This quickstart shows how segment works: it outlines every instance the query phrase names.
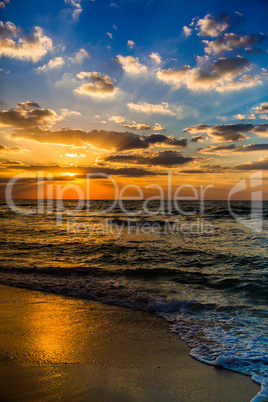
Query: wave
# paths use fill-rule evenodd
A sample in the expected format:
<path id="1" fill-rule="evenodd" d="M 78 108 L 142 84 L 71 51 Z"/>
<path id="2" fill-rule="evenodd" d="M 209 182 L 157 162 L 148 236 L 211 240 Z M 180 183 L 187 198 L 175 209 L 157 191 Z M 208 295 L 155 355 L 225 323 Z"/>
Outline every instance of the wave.
<path id="1" fill-rule="evenodd" d="M 86 255 L 86 260 L 78 266 L 63 267 L 62 265 L 56 266 L 50 266 L 45 263 L 30 267 L 12 265 L 17 262 L 11 259 L 0 267 L 0 272 L 7 273 L 43 274 L 62 277 L 83 276 L 86 278 L 93 276 L 101 276 L 118 280 L 125 279 L 136 280 L 154 280 L 162 278 L 172 284 L 178 284 L 197 287 L 225 292 L 238 295 L 242 298 L 254 301 L 254 304 L 260 304 L 267 307 L 268 301 L 268 274 L 267 269 L 253 270 L 243 274 L 239 273 L 216 272 L 215 270 L 210 271 L 208 262 L 197 261 L 191 260 L 188 267 L 186 261 L 181 268 L 172 265 L 168 267 L 159 266 L 161 267 L 149 266 L 153 258 L 148 255 L 138 255 L 133 256 L 131 261 L 126 264 L 124 253 L 128 250 L 132 250 L 132 246 L 125 246 L 121 245 L 116 247 L 116 255 L 112 254 L 110 245 L 105 244 L 92 249 L 90 254 L 84 249 L 76 249 L 76 255 L 80 256 Z M 172 258 L 161 255 L 161 264 L 172 262 Z M 50 248 L 50 243 L 37 246 L 36 249 L 39 250 Z M 64 248 L 59 245 L 53 245 L 60 252 L 64 252 Z M 22 250 L 27 250 L 27 244 L 18 246 Z M 107 263 L 112 266 L 106 269 Z M 98 251 L 100 251 L 99 255 L 94 254 Z M 216 265 L 212 260 L 211 265 Z M 89 255 L 92 256 L 89 261 Z M 123 255 L 122 259 L 119 255 Z M 137 266 L 138 262 L 141 266 Z M 207 269 L 202 270 L 203 267 Z"/>

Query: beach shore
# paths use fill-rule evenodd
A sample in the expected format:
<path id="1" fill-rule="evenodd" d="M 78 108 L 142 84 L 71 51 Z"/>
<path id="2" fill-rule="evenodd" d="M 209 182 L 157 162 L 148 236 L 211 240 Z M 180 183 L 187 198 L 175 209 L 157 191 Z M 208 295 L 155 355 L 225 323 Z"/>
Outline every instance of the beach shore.
<path id="1" fill-rule="evenodd" d="M 155 315 L 123 308 L 33 291 L 9 287 L 0 285 L 0 389 L 1 401 L 51 401 L 55 400 L 102 401 L 166 401 L 170 400 L 183 401 L 242 401 L 249 402 L 261 389 L 248 377 L 202 364 L 189 356 L 190 348 L 176 335 L 171 333 L 168 323 Z"/>

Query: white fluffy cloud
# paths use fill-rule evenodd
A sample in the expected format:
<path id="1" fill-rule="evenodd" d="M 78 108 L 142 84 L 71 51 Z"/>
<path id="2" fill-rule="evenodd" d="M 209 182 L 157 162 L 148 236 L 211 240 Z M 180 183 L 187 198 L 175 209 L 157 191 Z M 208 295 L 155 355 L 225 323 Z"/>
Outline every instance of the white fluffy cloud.
<path id="1" fill-rule="evenodd" d="M 97 72 L 81 72 L 76 76 L 80 79 L 85 79 L 85 78 L 89 79 L 90 83 L 84 84 L 75 90 L 76 93 L 84 95 L 88 95 L 94 97 L 102 97 L 102 98 L 114 96 L 118 89 L 115 87 L 114 82 L 115 80 L 104 74 Z"/>
<path id="2" fill-rule="evenodd" d="M 192 29 L 186 26 L 183 27 L 183 32 L 186 37 L 189 37 L 192 33 Z"/>
<path id="3" fill-rule="evenodd" d="M 189 65 L 186 65 L 177 70 L 170 69 L 158 71 L 156 75 L 158 79 L 176 87 L 180 87 L 185 81 L 192 71 Z"/>
<path id="4" fill-rule="evenodd" d="M 62 68 L 65 63 L 64 59 L 61 57 L 54 57 L 56 58 L 52 59 L 46 64 L 37 68 L 36 70 L 39 71 L 46 71 L 57 68 Z"/>
<path id="5" fill-rule="evenodd" d="M 242 114 L 238 114 L 234 116 L 236 119 L 241 120 L 245 120 L 246 116 L 247 115 Z"/>
<path id="6" fill-rule="evenodd" d="M 255 112 L 259 114 L 264 113 L 268 113 L 268 102 L 263 102 L 265 103 L 262 103 L 258 106 L 252 109 L 255 111 Z"/>
<path id="7" fill-rule="evenodd" d="M 80 4 L 81 0 L 64 0 L 66 4 L 70 4 L 74 9 L 72 16 L 73 20 L 78 20 L 80 15 L 83 10 Z"/>
<path id="8" fill-rule="evenodd" d="M 262 84 L 262 82 L 259 75 L 243 75 L 238 81 L 234 82 L 230 82 L 218 87 L 216 90 L 219 92 L 223 92 L 237 90 L 254 87 Z"/>
<path id="9" fill-rule="evenodd" d="M 111 116 L 109 119 L 109 121 L 116 122 L 114 123 L 120 124 L 124 122 L 125 122 L 126 118 L 122 116 Z"/>
<path id="10" fill-rule="evenodd" d="M 165 102 L 163 102 L 160 104 L 152 104 L 145 102 L 141 102 L 137 103 L 128 103 L 128 108 L 136 112 L 139 112 L 147 114 L 154 114 L 167 115 L 179 117 L 182 117 L 182 107 L 170 107 L 169 103 Z"/>
<path id="11" fill-rule="evenodd" d="M 224 15 L 225 16 L 214 16 L 210 14 L 207 14 L 204 18 L 200 19 L 197 20 L 196 24 L 196 28 L 198 31 L 198 35 L 201 36 L 205 36 L 216 37 L 218 36 L 229 27 L 229 17 Z"/>
<path id="12" fill-rule="evenodd" d="M 70 57 L 69 60 L 74 63 L 80 63 L 86 58 L 90 58 L 89 54 L 88 53 L 85 49 L 81 48 L 75 55 L 74 57 Z"/>
<path id="13" fill-rule="evenodd" d="M 4 9 L 7 3 L 8 5 L 9 1 L 10 0 L 2 0 L 4 1 L 0 1 L 0 9 Z"/>
<path id="14" fill-rule="evenodd" d="M 127 56 L 125 57 L 121 55 L 118 55 L 117 58 L 118 62 L 121 64 L 124 71 L 129 74 L 137 74 L 142 73 L 147 71 L 147 67 L 139 62 L 139 59 L 131 56 Z"/>
<path id="15" fill-rule="evenodd" d="M 35 62 L 39 61 L 47 52 L 53 50 L 53 43 L 51 39 L 47 36 L 43 34 L 43 29 L 37 26 L 34 29 L 32 37 L 24 36 L 21 28 L 17 27 L 11 22 L 4 23 L 0 20 L 0 56 L 4 56 L 21 60 L 31 60 Z"/>
<path id="16" fill-rule="evenodd" d="M 202 41 L 207 45 L 205 48 L 205 52 L 208 54 L 218 54 L 218 53 L 231 51 L 235 48 L 248 48 L 258 43 L 265 36 L 260 34 L 258 38 L 256 35 L 250 35 L 242 36 L 232 33 L 225 33 L 222 37 L 217 39 L 213 41 Z"/>
<path id="17" fill-rule="evenodd" d="M 162 63 L 161 62 L 162 60 L 160 55 L 158 54 L 160 53 L 154 53 L 154 52 L 150 54 L 150 57 L 154 63 L 158 65 Z"/>
<path id="18" fill-rule="evenodd" d="M 213 64 L 205 69 L 196 67 L 191 69 L 189 65 L 186 65 L 177 70 L 170 69 L 157 71 L 157 78 L 176 88 L 184 86 L 193 91 L 210 91 L 214 90 L 218 92 L 222 92 L 234 90 L 238 90 L 262 84 L 260 77 L 255 75 L 242 75 L 243 73 L 251 68 L 250 63 L 246 58 L 238 57 L 229 59 L 222 58 L 212 63 Z"/>
<path id="19" fill-rule="evenodd" d="M 81 113 L 76 111 L 69 110 L 69 109 L 64 108 L 62 109 L 61 110 L 61 118 L 63 119 L 73 116 L 81 116 Z"/>
<path id="20" fill-rule="evenodd" d="M 131 40 L 128 40 L 127 45 L 130 49 L 133 49 L 135 46 L 135 42 Z"/>
<path id="21" fill-rule="evenodd" d="M 124 127 L 132 129 L 143 130 L 163 131 L 166 129 L 159 123 L 157 123 L 153 126 L 148 125 L 143 123 L 131 123 L 129 124 L 124 124 Z"/>
<path id="22" fill-rule="evenodd" d="M 56 112 L 50 109 L 45 109 L 40 107 L 36 102 L 30 101 L 20 102 L 15 108 L 8 110 L 4 110 L 0 112 L 0 126 L 5 127 L 24 127 L 26 128 L 36 126 L 52 125 L 61 120 L 62 120 L 63 116 L 59 116 Z"/>

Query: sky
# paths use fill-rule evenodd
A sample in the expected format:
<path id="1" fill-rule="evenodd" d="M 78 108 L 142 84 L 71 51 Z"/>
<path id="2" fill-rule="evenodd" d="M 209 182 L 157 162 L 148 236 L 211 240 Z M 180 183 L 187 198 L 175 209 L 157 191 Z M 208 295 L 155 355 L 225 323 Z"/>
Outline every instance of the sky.
<path id="1" fill-rule="evenodd" d="M 268 174 L 268 104 L 267 27 L 268 7 L 267 0 L 232 1 L 130 0 L 64 0 L 39 2 L 32 0 L 2 0 L 0 4 L 1 19 L 0 28 L 0 73 L 1 85 L 0 118 L 0 197 L 4 196 L 6 183 L 15 175 L 20 174 L 21 178 L 14 188 L 14 198 L 33 198 L 37 196 L 36 176 L 38 172 L 53 175 L 53 184 L 76 184 L 85 190 L 87 174 L 100 172 L 112 175 L 121 189 L 125 184 L 135 184 L 143 189 L 145 198 L 153 193 L 150 185 L 160 185 L 167 190 L 167 172 L 171 172 L 174 186 L 186 185 L 199 186 L 213 184 L 207 195 L 211 199 L 226 199 L 232 186 L 244 178 L 249 182 L 251 175 L 262 170 L 264 195 L 268 198 L 267 182 Z M 94 181 L 93 198 L 113 198 L 113 186 L 105 179 Z M 239 198 L 250 198 L 250 191 L 235 195 Z M 69 198 L 76 198 L 71 191 L 64 194 Z M 129 190 L 128 196 L 135 196 L 134 188 Z"/>

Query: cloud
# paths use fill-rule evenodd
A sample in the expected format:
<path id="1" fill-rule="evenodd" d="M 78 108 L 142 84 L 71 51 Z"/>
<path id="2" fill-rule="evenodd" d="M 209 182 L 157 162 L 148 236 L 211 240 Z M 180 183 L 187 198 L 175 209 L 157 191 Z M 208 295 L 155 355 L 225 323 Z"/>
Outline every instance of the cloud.
<path id="1" fill-rule="evenodd" d="M 132 129 L 143 130 L 147 130 L 162 131 L 166 129 L 160 125 L 162 124 L 157 123 L 153 126 L 147 125 L 142 123 L 138 124 L 137 123 L 133 124 L 124 124 L 124 127 Z"/>
<path id="2" fill-rule="evenodd" d="M 190 65 L 186 65 L 177 70 L 174 70 L 170 68 L 166 70 L 161 70 L 157 72 L 157 78 L 167 83 L 176 87 L 180 87 L 182 83 L 184 83 L 186 79 L 189 75 L 191 71 Z"/>
<path id="3" fill-rule="evenodd" d="M 106 32 L 106 34 L 110 37 L 108 38 L 113 39 L 113 35 L 109 32 Z"/>
<path id="4" fill-rule="evenodd" d="M 4 1 L 0 1 L 0 9 L 4 9 L 7 3 L 8 5 L 9 1 L 10 0 L 2 0 Z"/>
<path id="5" fill-rule="evenodd" d="M 156 114 L 174 116 L 179 117 L 177 118 L 182 117 L 182 107 L 171 108 L 167 102 L 163 102 L 160 104 L 151 104 L 146 102 L 132 103 L 132 102 L 127 104 L 128 108 L 136 112 L 139 112 L 149 114 Z"/>
<path id="6" fill-rule="evenodd" d="M 246 133 L 251 132 L 260 137 L 268 137 L 268 124 L 253 125 L 249 123 L 247 124 L 240 123 L 239 124 L 217 125 L 213 126 L 205 124 L 198 124 L 198 125 L 186 128 L 182 131 L 192 134 L 196 134 L 202 132 L 206 132 L 210 137 L 214 138 L 219 141 L 240 141 L 250 138 L 242 133 Z"/>
<path id="7" fill-rule="evenodd" d="M 43 125 L 53 125 L 63 117 L 57 115 L 53 110 L 49 109 L 44 109 L 39 106 L 36 102 L 28 101 L 26 102 L 21 102 L 13 109 L 8 110 L 4 110 L 0 112 L 0 126 L 5 127 L 24 127 L 24 128 Z"/>
<path id="8" fill-rule="evenodd" d="M 82 85 L 74 91 L 79 94 L 86 95 L 94 97 L 110 97 L 115 95 L 118 89 L 115 87 L 114 82 L 115 80 L 104 74 L 102 75 L 98 72 L 81 72 L 76 76 L 80 79 L 89 78 L 90 83 Z"/>
<path id="9" fill-rule="evenodd" d="M 150 54 L 150 57 L 154 63 L 158 65 L 162 63 L 161 62 L 162 60 L 160 55 L 158 54 L 160 53 L 154 53 L 154 52 Z"/>
<path id="10" fill-rule="evenodd" d="M 209 62 L 210 60 L 209 56 L 207 55 L 201 56 L 197 55 L 196 58 L 196 62 L 198 65 L 202 65 Z"/>
<path id="11" fill-rule="evenodd" d="M 242 114 L 238 114 L 234 116 L 236 119 L 241 120 L 245 120 L 246 116 L 247 115 Z"/>
<path id="12" fill-rule="evenodd" d="M 63 119 L 73 116 L 81 116 L 81 113 L 76 111 L 68 110 L 70 109 L 63 108 L 62 110 L 61 108 L 62 115 L 61 113 L 61 118 Z"/>
<path id="13" fill-rule="evenodd" d="M 218 36 L 230 26 L 230 20 L 229 16 L 225 15 L 214 16 L 210 14 L 208 14 L 202 19 L 198 19 L 196 23 L 196 28 L 198 31 L 198 35 L 201 36 L 205 36 L 216 37 Z"/>
<path id="14" fill-rule="evenodd" d="M 90 58 L 90 56 L 86 50 L 82 48 L 75 54 L 75 56 L 74 57 L 70 57 L 69 60 L 74 63 L 80 63 L 86 58 Z"/>
<path id="15" fill-rule="evenodd" d="M 219 92 L 223 92 L 237 90 L 254 87 L 258 85 L 262 85 L 262 82 L 259 75 L 251 75 L 253 76 L 247 75 L 243 75 L 239 80 L 235 82 L 231 82 L 217 88 L 218 93 Z"/>
<path id="16" fill-rule="evenodd" d="M 147 71 L 147 67 L 139 62 L 139 59 L 136 57 L 137 58 L 130 56 L 123 57 L 125 56 L 118 55 L 117 58 L 118 62 L 121 64 L 124 71 L 129 74 L 138 74 L 143 73 Z"/>
<path id="17" fill-rule="evenodd" d="M 239 153 L 256 152 L 263 152 L 268 151 L 268 144 L 250 144 L 246 145 L 224 144 L 220 144 L 222 145 L 200 148 L 199 147 L 198 152 L 204 154 L 217 154 L 221 155 L 222 154 Z"/>
<path id="18" fill-rule="evenodd" d="M 216 119 L 224 121 L 227 121 L 228 119 L 228 117 L 224 116 L 216 116 Z"/>
<path id="19" fill-rule="evenodd" d="M 79 82 L 76 77 L 69 73 L 64 73 L 61 79 L 55 82 L 55 87 L 58 87 L 69 91 L 74 89 L 78 84 Z"/>
<path id="20" fill-rule="evenodd" d="M 240 120 L 242 121 L 246 119 L 252 120 L 256 119 L 255 115 L 252 113 L 250 115 L 240 114 L 234 115 L 234 118 L 238 119 L 236 120 Z M 259 116 L 260 118 L 262 117 L 260 116 Z"/>
<path id="21" fill-rule="evenodd" d="M 222 58 L 212 64 L 211 68 L 211 72 L 228 78 L 232 78 L 237 76 L 242 70 L 243 72 L 246 67 L 249 67 L 250 63 L 248 59 L 242 57 L 239 57 L 235 58 L 229 58 L 231 59 Z"/>
<path id="22" fill-rule="evenodd" d="M 197 142 L 202 141 L 200 142 L 204 141 L 204 140 L 203 136 L 196 136 L 192 138 L 191 141 L 192 142 L 196 143 Z"/>
<path id="23" fill-rule="evenodd" d="M 268 102 L 264 102 L 259 105 L 259 106 L 252 108 L 254 111 L 254 113 L 251 113 L 252 119 L 254 118 L 254 119 L 256 118 L 254 114 L 255 113 L 259 114 L 259 116 L 258 117 L 263 120 L 268 120 Z M 266 114 L 261 114 L 264 113 Z"/>
<path id="24" fill-rule="evenodd" d="M 77 21 L 78 20 L 80 15 L 83 10 L 80 4 L 81 0 L 64 0 L 66 4 L 70 4 L 74 9 L 72 16 L 73 20 Z"/>
<path id="25" fill-rule="evenodd" d="M 202 132 L 206 132 L 210 137 L 214 138 L 219 141 L 240 141 L 250 138 L 247 136 L 241 133 L 246 132 L 253 132 L 255 126 L 251 124 L 231 124 L 227 125 L 213 126 L 205 124 L 201 124 L 184 129 L 183 131 L 192 134 L 196 134 Z"/>
<path id="26" fill-rule="evenodd" d="M 128 46 L 131 50 L 132 49 L 135 47 L 135 42 L 131 40 L 128 40 L 127 44 L 127 48 Z"/>
<path id="27" fill-rule="evenodd" d="M 170 167 L 174 166 L 183 165 L 192 161 L 194 159 L 190 157 L 185 157 L 179 152 L 170 150 L 168 151 L 163 151 L 157 152 L 152 154 L 147 152 L 139 155 L 111 155 L 107 157 L 103 158 L 104 161 L 114 163 L 144 165 L 155 166 Z"/>
<path id="28" fill-rule="evenodd" d="M 256 125 L 252 131 L 257 135 L 261 137 L 268 137 L 268 124 L 259 124 L 261 125 Z"/>
<path id="29" fill-rule="evenodd" d="M 172 147 L 187 147 L 188 145 L 187 139 L 183 138 L 177 139 L 173 136 L 168 136 L 168 137 L 162 134 L 152 134 L 147 137 L 145 137 L 145 141 L 150 144 L 152 145 L 156 145 Z"/>
<path id="30" fill-rule="evenodd" d="M 51 39 L 43 34 L 43 29 L 37 26 L 33 29 L 33 34 L 31 37 L 23 34 L 23 30 L 10 22 L 4 23 L 0 20 L 0 56 L 4 56 L 9 58 L 13 58 L 21 60 L 31 60 L 35 62 L 39 61 L 47 52 L 53 50 L 53 43 Z"/>
<path id="31" fill-rule="evenodd" d="M 186 26 L 183 27 L 183 32 L 186 37 L 189 37 L 192 33 L 192 29 Z"/>
<path id="32" fill-rule="evenodd" d="M 221 165 L 211 165 L 207 164 L 205 165 L 201 165 L 199 168 L 195 169 L 186 169 L 180 170 L 180 173 L 187 174 L 197 174 L 216 173 L 222 173 L 230 169 Z"/>
<path id="33" fill-rule="evenodd" d="M 22 152 L 26 150 L 24 147 L 16 146 L 12 147 L 8 147 L 4 145 L 0 144 L 0 153 L 9 152 Z"/>
<path id="34" fill-rule="evenodd" d="M 10 136 L 13 138 L 21 138 L 42 143 L 46 143 L 68 145 L 78 146 L 91 145 L 101 149 L 123 151 L 123 150 L 148 148 L 150 146 L 141 137 L 130 132 L 119 132 L 100 130 L 85 131 L 76 129 L 65 129 L 54 131 L 37 128 L 29 130 L 17 130 Z"/>
<path id="35" fill-rule="evenodd" d="M 46 64 L 37 68 L 36 70 L 39 71 L 46 71 L 57 68 L 61 68 L 65 63 L 64 59 L 61 57 L 54 57 L 56 58 L 52 59 Z"/>
<path id="36" fill-rule="evenodd" d="M 24 166 L 24 164 L 23 163 L 19 161 L 9 160 L 2 160 L 0 163 L 2 169 L 2 166 L 7 166 L 13 168 L 13 167 L 17 168 L 19 166 Z M 7 182 L 9 179 L 10 178 L 7 178 Z"/>
<path id="37" fill-rule="evenodd" d="M 242 170 L 268 170 L 268 156 L 265 156 L 257 161 L 247 162 L 244 163 L 240 165 L 236 165 L 235 168 L 235 169 Z"/>
<path id="38" fill-rule="evenodd" d="M 250 63 L 248 59 L 240 57 L 227 59 L 222 58 L 212 63 L 212 65 L 205 68 L 193 68 L 191 69 L 189 65 L 186 65 L 177 70 L 170 69 L 166 70 L 161 70 L 157 72 L 157 78 L 174 87 L 175 89 L 184 86 L 193 91 L 210 91 L 214 90 L 219 92 L 223 92 L 233 90 L 237 90 L 258 85 L 262 83 L 259 76 L 251 75 L 244 75 L 236 81 L 233 81 L 245 71 L 250 70 Z"/>
<path id="39" fill-rule="evenodd" d="M 259 114 L 264 113 L 268 113 L 268 102 L 263 102 L 265 103 L 262 103 L 258 106 L 253 108 L 254 111 Z"/>
<path id="40" fill-rule="evenodd" d="M 227 52 L 231 51 L 236 48 L 248 48 L 264 40 L 265 36 L 260 34 L 261 35 L 250 35 L 242 36 L 232 33 L 225 33 L 222 37 L 217 39 L 213 41 L 202 41 L 207 45 L 205 48 L 205 52 L 208 54 L 217 54 L 223 52 Z"/>
<path id="41" fill-rule="evenodd" d="M 130 177 L 134 177 L 153 176 L 167 174 L 162 172 L 156 172 L 148 170 L 141 168 L 130 167 L 114 168 L 98 166 L 85 166 L 80 166 L 72 167 L 68 166 L 68 172 L 77 174 L 74 176 L 58 176 L 53 179 L 56 180 L 69 180 L 73 181 L 77 179 L 86 179 L 88 174 L 103 174 L 115 176 Z M 61 173 L 66 174 L 67 166 L 51 165 L 25 165 L 20 162 L 14 161 L 4 161 L 2 163 L 5 170 L 7 166 L 10 168 L 15 170 L 28 171 L 32 171 L 34 172 L 39 171 L 56 173 L 57 175 Z M 31 182 L 35 179 L 29 178 L 23 178 L 17 183 L 21 183 L 26 180 Z M 6 179 L 1 178 L 1 182 Z M 10 180 L 8 177 L 6 181 Z"/>
<path id="42" fill-rule="evenodd" d="M 70 146 L 80 146 L 91 145 L 98 148 L 108 150 L 124 151 L 134 149 L 146 149 L 153 145 L 159 144 L 168 146 L 187 147 L 187 139 L 181 139 L 178 140 L 173 137 L 169 137 L 159 134 L 154 134 L 147 137 L 129 132 L 121 132 L 98 130 L 85 131 L 81 130 L 68 128 L 54 131 L 47 129 L 43 129 L 35 126 L 34 128 L 18 129 L 14 131 L 11 135 L 12 138 L 29 140 L 41 143 L 56 144 Z"/>
<path id="43" fill-rule="evenodd" d="M 109 121 L 112 121 L 118 124 L 120 124 L 124 122 L 125 122 L 126 118 L 122 116 L 111 116 L 109 119 Z"/>
<path id="44" fill-rule="evenodd" d="M 0 37 L 2 38 L 4 37 L 9 38 L 16 37 L 22 34 L 23 34 L 23 32 L 22 28 L 18 27 L 13 23 L 9 21 L 8 21 L 5 23 L 2 22 L 4 21 L 0 21 Z"/>
<path id="45" fill-rule="evenodd" d="M 77 158 L 86 157 L 86 155 L 81 153 L 74 153 L 76 154 L 72 153 L 66 153 L 65 156 L 73 158 Z"/>

